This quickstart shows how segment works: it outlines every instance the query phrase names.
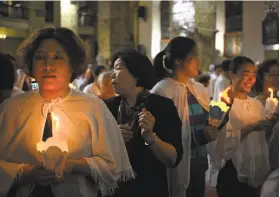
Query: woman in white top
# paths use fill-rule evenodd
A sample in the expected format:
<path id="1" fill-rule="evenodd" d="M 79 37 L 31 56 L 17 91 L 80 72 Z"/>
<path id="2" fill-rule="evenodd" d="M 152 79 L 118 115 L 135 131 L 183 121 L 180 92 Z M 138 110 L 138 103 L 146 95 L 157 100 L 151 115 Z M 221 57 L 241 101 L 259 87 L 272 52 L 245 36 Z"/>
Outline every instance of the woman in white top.
<path id="1" fill-rule="evenodd" d="M 31 91 L 4 101 L 0 106 L 0 197 L 12 196 L 21 197 L 33 196 L 38 197 L 96 197 L 99 189 L 102 195 L 107 195 L 113 193 L 119 181 L 127 180 L 134 177 L 134 173 L 131 167 L 121 133 L 115 120 L 106 106 L 99 98 L 89 96 L 81 92 L 69 89 L 69 83 L 86 70 L 86 51 L 82 42 L 71 30 L 64 28 L 46 28 L 39 30 L 33 34 L 21 45 L 20 50 L 23 62 L 27 66 L 26 70 L 27 74 L 33 76 L 39 84 L 39 91 Z M 62 138 L 68 142 L 68 158 L 62 182 L 58 182 L 54 173 L 45 169 L 40 163 L 37 157 L 36 143 L 46 140 L 50 137 Z M 59 131 L 51 129 L 53 123 L 49 122 L 51 112 L 57 116 L 61 127 Z"/>
<path id="2" fill-rule="evenodd" d="M 263 106 L 259 101 L 249 97 L 248 94 L 250 91 L 256 80 L 256 68 L 253 61 L 247 57 L 239 56 L 233 59 L 230 64 L 230 76 L 232 83 L 232 88 L 234 99 L 229 115 L 229 120 L 225 127 L 222 130 L 218 138 L 215 153 L 217 161 L 223 159 L 226 161 L 223 167 L 219 172 L 217 183 L 217 192 L 219 197 L 259 197 L 259 189 L 266 177 L 269 171 L 269 159 L 268 146 L 264 131 L 272 126 L 271 122 L 264 119 L 264 110 Z"/>
<path id="3" fill-rule="evenodd" d="M 160 80 L 150 92 L 172 99 L 177 109 L 182 122 L 182 141 L 184 153 L 180 163 L 175 169 L 168 169 L 170 196 L 181 197 L 189 196 L 196 197 L 204 197 L 205 189 L 205 173 L 208 168 L 207 151 L 205 145 L 210 141 L 215 140 L 219 132 L 214 128 L 207 126 L 210 101 L 206 88 L 201 84 L 192 79 L 198 75 L 199 61 L 197 54 L 197 46 L 194 40 L 184 37 L 176 37 L 170 41 L 164 50 L 157 55 L 154 61 L 154 65 L 156 69 L 156 75 Z"/>

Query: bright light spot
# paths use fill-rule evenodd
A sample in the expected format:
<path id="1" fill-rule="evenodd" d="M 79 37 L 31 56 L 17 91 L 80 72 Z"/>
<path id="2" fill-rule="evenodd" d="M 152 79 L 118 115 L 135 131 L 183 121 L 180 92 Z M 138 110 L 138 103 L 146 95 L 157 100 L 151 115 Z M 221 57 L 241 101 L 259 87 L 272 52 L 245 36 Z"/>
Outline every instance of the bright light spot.
<path id="1" fill-rule="evenodd" d="M 180 27 L 193 31 L 195 26 L 195 12 L 194 1 L 192 0 L 175 0 L 173 6 L 173 22 Z"/>
<path id="2" fill-rule="evenodd" d="M 52 112 L 51 114 L 53 119 L 56 121 L 59 121 L 59 118 Z"/>
<path id="3" fill-rule="evenodd" d="M 0 39 L 6 39 L 6 34 L 0 34 Z"/>

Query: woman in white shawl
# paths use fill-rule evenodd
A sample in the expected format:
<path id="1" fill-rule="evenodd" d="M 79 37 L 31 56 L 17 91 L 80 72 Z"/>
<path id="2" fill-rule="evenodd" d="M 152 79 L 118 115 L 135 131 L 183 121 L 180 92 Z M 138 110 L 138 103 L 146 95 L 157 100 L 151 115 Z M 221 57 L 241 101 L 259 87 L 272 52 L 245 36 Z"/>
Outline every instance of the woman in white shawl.
<path id="1" fill-rule="evenodd" d="M 269 159 L 268 144 L 266 140 L 265 133 L 265 129 L 272 129 L 272 122 L 264 119 L 264 108 L 261 102 L 248 96 L 256 80 L 256 68 L 252 60 L 243 56 L 237 56 L 230 62 L 230 76 L 232 83 L 232 91 L 234 99 L 229 115 L 229 121 L 218 136 L 215 154 L 215 160 L 226 161 L 219 173 L 217 183 L 217 192 L 219 197 L 258 197 L 260 188 L 270 170 Z"/>
<path id="2" fill-rule="evenodd" d="M 211 141 L 216 139 L 218 132 L 215 128 L 205 126 L 208 120 L 208 114 L 210 102 L 207 90 L 202 84 L 195 82 L 192 78 L 196 77 L 198 73 L 198 69 L 199 61 L 197 55 L 197 50 L 196 43 L 192 39 L 184 37 L 176 37 L 170 41 L 166 48 L 155 57 L 154 64 L 156 71 L 157 77 L 162 80 L 155 85 L 151 92 L 172 99 L 177 109 L 182 122 L 182 141 L 184 153 L 181 161 L 177 168 L 173 169 L 168 169 L 170 195 L 173 197 L 185 197 L 187 188 L 188 187 L 187 196 L 199 197 L 203 197 L 205 192 L 205 173 L 208 167 L 207 154 L 206 148 L 204 145 Z"/>
<path id="3" fill-rule="evenodd" d="M 39 85 L 39 91 L 31 91 L 7 100 L 2 103 L 0 109 L 0 197 L 12 196 L 23 197 L 31 196 L 64 197 L 90 197 L 96 196 L 99 189 L 103 195 L 111 194 L 117 186 L 117 182 L 127 180 L 135 176 L 130 165 L 123 139 L 121 133 L 115 120 L 106 106 L 99 98 L 89 96 L 84 93 L 69 89 L 69 83 L 86 70 L 86 51 L 82 42 L 71 30 L 64 28 L 44 28 L 31 35 L 29 39 L 23 42 L 19 50 L 27 73 L 35 78 Z M 37 157 L 36 144 L 50 137 L 66 140 L 68 145 L 68 159 L 66 163 L 63 180 L 58 182 L 54 173 L 45 169 Z M 43 129 L 50 125 L 55 125 L 49 121 L 50 114 L 55 114 L 60 124 L 60 130 Z"/>

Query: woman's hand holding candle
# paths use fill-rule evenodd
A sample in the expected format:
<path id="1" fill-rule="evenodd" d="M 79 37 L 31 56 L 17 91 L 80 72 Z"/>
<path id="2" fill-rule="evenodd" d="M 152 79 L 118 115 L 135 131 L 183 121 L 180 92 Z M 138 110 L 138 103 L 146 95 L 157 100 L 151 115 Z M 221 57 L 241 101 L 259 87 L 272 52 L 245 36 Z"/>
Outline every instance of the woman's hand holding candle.
<path id="1" fill-rule="evenodd" d="M 52 184 L 56 179 L 56 177 L 55 173 L 48 170 L 47 170 L 41 166 L 27 165 L 22 169 L 22 171 L 19 181 L 18 179 L 18 184 L 21 185 L 33 184 L 37 183 L 44 186 Z"/>

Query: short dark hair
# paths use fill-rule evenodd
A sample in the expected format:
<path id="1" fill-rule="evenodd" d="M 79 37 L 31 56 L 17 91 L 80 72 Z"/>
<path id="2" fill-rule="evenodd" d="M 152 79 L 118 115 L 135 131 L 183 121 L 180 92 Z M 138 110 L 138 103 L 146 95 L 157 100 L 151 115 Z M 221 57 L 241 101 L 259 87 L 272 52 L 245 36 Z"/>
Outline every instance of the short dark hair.
<path id="1" fill-rule="evenodd" d="M 214 69 L 216 70 L 221 68 L 221 64 L 215 64 Z"/>
<path id="2" fill-rule="evenodd" d="M 220 68 L 225 72 L 229 72 L 230 68 L 230 64 L 231 60 L 227 60 L 229 59 L 222 61 L 221 65 L 220 63 Z"/>
<path id="3" fill-rule="evenodd" d="M 237 56 L 233 58 L 230 62 L 230 67 L 229 65 L 230 69 L 229 69 L 232 73 L 236 74 L 240 68 L 241 69 L 245 64 L 255 64 L 250 58 L 243 56 Z"/>
<path id="4" fill-rule="evenodd" d="M 164 78 L 166 77 L 170 77 L 170 73 L 165 69 L 175 70 L 175 64 L 174 62 L 179 59 L 191 58 L 194 54 L 196 45 L 196 43 L 193 39 L 186 37 L 174 37 L 168 44 L 165 48 L 164 50 L 157 54 L 153 62 L 156 69 L 156 75 L 159 79 L 159 80 Z"/>
<path id="5" fill-rule="evenodd" d="M 133 49 L 124 49 L 117 51 L 112 57 L 111 66 L 109 67 L 113 68 L 114 64 L 115 61 L 119 58 L 124 62 L 129 72 L 136 78 L 137 82 L 137 86 L 143 87 L 147 89 L 152 89 L 153 87 L 156 83 L 156 76 L 155 69 L 152 64 L 148 57 Z"/>
<path id="6" fill-rule="evenodd" d="M 275 65 L 279 65 L 279 63 L 277 59 L 267 59 L 269 60 L 265 60 L 260 64 L 259 65 L 257 71 L 257 79 L 255 84 L 254 85 L 254 89 L 256 93 L 261 93 L 263 92 L 264 78 L 265 73 L 268 73 L 271 67 Z"/>
<path id="7" fill-rule="evenodd" d="M 199 76 L 198 81 L 201 83 L 208 83 L 210 80 L 210 76 L 207 74 L 203 74 Z"/>
<path id="8" fill-rule="evenodd" d="M 5 90 L 7 89 L 12 90 L 14 86 L 15 79 L 16 73 L 15 75 L 16 71 L 14 60 L 14 58 L 13 57 L 7 54 L 0 52 L 0 90 Z"/>
<path id="9" fill-rule="evenodd" d="M 107 70 L 105 66 L 101 65 L 99 65 L 94 68 L 94 73 L 97 78 L 100 74 L 101 74 L 102 70 Z"/>
<path id="10" fill-rule="evenodd" d="M 71 30 L 66 28 L 60 27 L 50 27 L 48 28 L 44 28 L 36 31 L 29 36 L 29 38 L 24 41 L 19 47 L 17 51 L 19 56 L 20 56 L 21 64 L 25 66 L 28 69 L 24 69 L 27 75 L 32 76 L 32 70 L 33 66 L 32 64 L 33 56 L 35 52 L 43 41 L 47 39 L 54 39 L 63 47 L 69 58 L 72 71 L 72 75 L 71 82 L 77 77 L 85 72 L 87 68 L 88 53 L 87 52 L 86 46 L 82 40 Z"/>

